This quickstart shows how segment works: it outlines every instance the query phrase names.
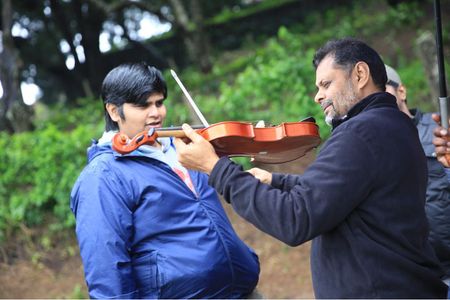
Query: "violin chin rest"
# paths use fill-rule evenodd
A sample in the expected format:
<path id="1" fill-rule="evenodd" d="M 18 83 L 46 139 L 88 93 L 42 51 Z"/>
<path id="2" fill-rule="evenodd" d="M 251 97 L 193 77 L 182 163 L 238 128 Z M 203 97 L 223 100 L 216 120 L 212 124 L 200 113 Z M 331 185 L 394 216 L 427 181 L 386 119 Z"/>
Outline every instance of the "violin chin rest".
<path id="1" fill-rule="evenodd" d="M 316 121 L 314 117 L 308 116 L 310 117 L 305 118 L 299 121 L 302 122 L 309 122 L 316 123 Z"/>

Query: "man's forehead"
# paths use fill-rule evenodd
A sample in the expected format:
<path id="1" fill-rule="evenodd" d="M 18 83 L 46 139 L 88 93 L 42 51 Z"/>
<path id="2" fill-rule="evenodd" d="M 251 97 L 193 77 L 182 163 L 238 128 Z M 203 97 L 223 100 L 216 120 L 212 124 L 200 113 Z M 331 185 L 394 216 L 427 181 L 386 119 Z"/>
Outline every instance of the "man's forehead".
<path id="1" fill-rule="evenodd" d="M 316 85 L 319 85 L 320 82 L 330 75 L 330 72 L 337 69 L 334 64 L 334 57 L 330 55 L 329 55 L 322 59 L 322 60 L 317 67 L 316 72 Z"/>
<path id="2" fill-rule="evenodd" d="M 318 65 L 316 70 L 316 74 L 318 72 L 328 71 L 328 70 L 336 68 L 336 67 L 334 64 L 334 56 L 330 55 L 325 56 L 322 60 Z"/>
<path id="3" fill-rule="evenodd" d="M 160 100 L 164 99 L 164 95 L 161 93 L 158 92 L 150 94 L 148 98 L 147 99 L 148 101 L 153 100 L 157 101 Z"/>

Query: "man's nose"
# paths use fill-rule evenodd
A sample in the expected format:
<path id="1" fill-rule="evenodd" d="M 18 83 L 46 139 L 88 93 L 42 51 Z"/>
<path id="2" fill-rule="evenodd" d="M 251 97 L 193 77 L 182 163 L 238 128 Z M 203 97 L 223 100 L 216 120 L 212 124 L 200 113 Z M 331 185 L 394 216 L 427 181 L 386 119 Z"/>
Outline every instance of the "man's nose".
<path id="1" fill-rule="evenodd" d="M 324 96 L 319 90 L 315 96 L 314 101 L 319 104 L 320 104 L 321 100 L 322 102 L 324 98 Z"/>
<path id="2" fill-rule="evenodd" d="M 149 105 L 148 112 L 148 116 L 152 117 L 153 116 L 157 116 L 159 114 L 159 110 L 158 109 L 155 105 L 151 105 L 150 107 Z"/>

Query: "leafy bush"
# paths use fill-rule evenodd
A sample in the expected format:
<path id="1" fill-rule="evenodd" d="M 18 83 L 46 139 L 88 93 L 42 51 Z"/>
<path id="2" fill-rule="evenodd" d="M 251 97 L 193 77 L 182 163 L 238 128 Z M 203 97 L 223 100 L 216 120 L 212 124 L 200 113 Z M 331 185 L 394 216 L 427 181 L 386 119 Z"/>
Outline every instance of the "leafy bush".
<path id="1" fill-rule="evenodd" d="M 80 98 L 75 105 L 75 107 L 68 106 L 63 103 L 58 103 L 52 106 L 37 105 L 36 110 L 36 118 L 34 121 L 35 127 L 38 131 L 47 128 L 51 124 L 59 130 L 69 131 L 74 129 L 80 125 L 86 124 L 95 125 L 103 124 L 103 104 L 101 100 L 97 98 Z"/>
<path id="2" fill-rule="evenodd" d="M 238 67 L 232 69 L 229 64 L 215 66 L 207 84 L 211 89 L 204 92 L 205 78 L 197 78 L 190 73 L 183 73 L 186 79 L 185 84 L 193 91 L 192 95 L 210 123 L 214 123 L 231 120 L 253 122 L 264 120 L 266 123 L 276 125 L 282 122 L 290 122 L 297 121 L 312 115 L 317 121 L 322 131 L 321 135 L 325 137 L 329 135 L 329 128 L 324 124 L 322 112 L 318 104 L 314 103 L 315 87 L 314 83 L 315 77 L 312 62 L 313 50 L 305 47 L 301 42 L 302 37 L 292 33 L 285 28 L 281 28 L 277 37 L 268 40 L 265 47 L 259 49 L 245 57 L 240 57 Z M 174 100 L 182 97 L 177 86 L 171 86 L 168 79 L 169 85 L 173 92 L 172 101 L 180 104 L 180 110 L 173 111 L 172 105 L 167 115 L 179 112 L 185 104 L 180 100 Z M 186 120 L 189 114 L 183 113 L 182 119 Z"/>
<path id="3" fill-rule="evenodd" d="M 418 107 L 425 112 L 432 112 L 437 110 L 438 104 L 438 99 L 431 99 L 430 94 L 429 87 L 423 66 L 417 59 L 416 61 L 407 63 L 407 65 L 398 67 L 397 70 L 401 78 L 407 89 L 408 106 L 411 108 Z"/>
<path id="4" fill-rule="evenodd" d="M 71 188 L 86 162 L 86 149 L 93 137 L 99 136 L 102 130 L 102 123 L 84 123 L 90 116 L 91 111 L 86 109 L 72 110 L 73 115 L 84 116 L 84 119 L 73 120 L 68 113 L 64 121 L 58 124 L 52 123 L 40 124 L 40 130 L 12 135 L 0 132 L 0 171 L 2 175 L 0 179 L 0 242 L 8 237 L 22 224 L 28 227 L 40 224 L 49 224 L 51 229 L 56 230 L 72 226 L 74 222 L 69 206 L 69 196 Z M 73 125 L 78 122 L 74 130 L 66 131 L 60 128 Z M 59 120 L 63 120 L 62 115 L 54 117 Z"/>
<path id="5" fill-rule="evenodd" d="M 236 77 L 236 81 L 231 85 L 223 82 L 220 87 L 220 96 L 215 103 L 211 101 L 207 102 L 216 115 L 233 120 L 246 120 L 255 121 L 261 119 L 273 124 L 291 121 L 298 121 L 308 116 L 314 116 L 321 127 L 324 127 L 323 114 L 319 106 L 313 100 L 315 94 L 314 81 L 314 70 L 312 64 L 313 51 L 302 46 L 300 36 L 291 33 L 286 29 L 281 27 L 277 39 L 271 39 L 265 48 L 259 49 L 256 53 L 254 61 L 242 72 Z M 327 135 L 328 130 L 322 134 Z"/>
<path id="6" fill-rule="evenodd" d="M 390 42 L 406 26 L 411 26 L 411 15 L 416 20 L 423 16 L 414 3 L 406 3 L 384 12 L 376 13 L 377 0 L 356 4 L 349 12 L 337 9 L 310 14 L 303 23 L 291 29 L 280 28 L 278 36 L 268 39 L 262 47 L 249 41 L 248 47 L 232 54 L 222 54 L 212 73 L 205 76 L 194 69 L 184 70 L 179 76 L 210 123 L 232 120 L 253 122 L 261 120 L 274 124 L 291 121 L 297 121 L 308 116 L 314 116 L 320 128 L 322 138 L 326 139 L 330 132 L 329 127 L 324 124 L 323 113 L 320 108 L 313 100 L 316 90 L 314 85 L 315 75 L 311 61 L 315 49 L 328 39 L 346 36 L 354 36 L 369 40 L 374 37 L 378 41 Z M 11 135 L 0 133 L 0 236 L 0 242 L 11 236 L 16 228 L 47 223 L 52 231 L 70 227 L 75 223 L 69 208 L 69 193 L 86 160 L 85 152 L 92 138 L 98 138 L 103 130 L 103 110 L 100 99 L 81 99 L 76 110 L 60 104 L 50 108 L 38 107 L 35 131 Z M 427 99 L 427 86 L 420 62 L 417 58 L 396 58 L 399 63 L 395 66 L 409 89 L 413 105 L 421 106 L 421 99 Z M 165 72 L 169 93 L 166 125 L 178 125 L 193 120 L 193 114 L 186 104 L 183 95 L 169 73 Z"/>

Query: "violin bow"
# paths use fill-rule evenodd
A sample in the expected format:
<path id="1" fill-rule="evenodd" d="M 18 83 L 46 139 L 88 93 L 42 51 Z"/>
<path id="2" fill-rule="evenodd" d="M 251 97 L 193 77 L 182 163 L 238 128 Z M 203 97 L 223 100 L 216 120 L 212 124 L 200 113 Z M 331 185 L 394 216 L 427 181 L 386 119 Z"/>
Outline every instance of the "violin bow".
<path id="1" fill-rule="evenodd" d="M 449 97 L 448 99 L 447 92 L 445 74 L 445 69 L 443 51 L 441 19 L 440 0 L 435 0 L 434 3 L 435 18 L 436 24 L 436 37 L 437 57 L 439 80 L 439 107 L 441 118 L 441 126 L 446 129 L 450 128 L 449 127 L 448 118 L 449 114 L 448 107 Z"/>
<path id="2" fill-rule="evenodd" d="M 200 120 L 204 127 L 209 127 L 209 125 L 205 118 L 199 109 L 190 95 L 179 78 L 178 77 L 174 70 L 171 69 L 170 71 L 172 76 L 175 80 L 188 100 L 189 103 L 194 110 L 196 114 Z"/>

